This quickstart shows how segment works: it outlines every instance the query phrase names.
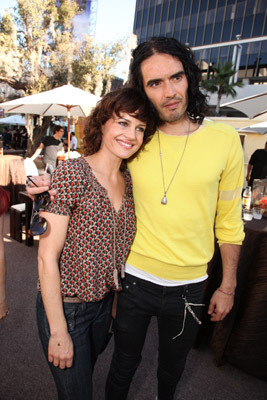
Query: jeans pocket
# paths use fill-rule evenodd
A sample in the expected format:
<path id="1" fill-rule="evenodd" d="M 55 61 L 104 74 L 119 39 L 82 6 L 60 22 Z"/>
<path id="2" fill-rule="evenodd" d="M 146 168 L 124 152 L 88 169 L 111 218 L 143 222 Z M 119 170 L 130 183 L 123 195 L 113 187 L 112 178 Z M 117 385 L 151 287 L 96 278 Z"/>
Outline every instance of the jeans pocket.
<path id="1" fill-rule="evenodd" d="M 203 293 L 205 281 L 191 284 L 190 283 L 187 287 L 187 289 L 185 295 L 188 301 L 194 303 L 202 303 Z"/>
<path id="2" fill-rule="evenodd" d="M 74 331 L 75 327 L 75 320 L 76 308 L 76 304 L 73 304 L 63 303 L 64 313 L 66 320 L 68 328 L 69 333 L 70 332 Z"/>

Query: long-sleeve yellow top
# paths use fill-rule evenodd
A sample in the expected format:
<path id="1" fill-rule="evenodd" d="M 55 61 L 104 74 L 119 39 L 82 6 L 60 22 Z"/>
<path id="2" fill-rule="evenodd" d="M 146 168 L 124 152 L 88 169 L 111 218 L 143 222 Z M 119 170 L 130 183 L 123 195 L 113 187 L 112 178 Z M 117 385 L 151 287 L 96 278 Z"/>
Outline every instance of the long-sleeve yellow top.
<path id="1" fill-rule="evenodd" d="M 158 135 L 160 136 L 165 186 L 168 187 L 185 146 L 186 136 L 178 136 L 168 135 L 160 131 L 156 133 L 139 156 L 128 164 L 133 182 L 133 189 L 137 221 L 137 232 L 127 262 L 137 268 L 161 278 L 178 281 L 196 279 L 205 275 L 207 270 L 207 264 L 212 257 L 214 250 L 214 232 L 219 243 L 241 244 L 244 236 L 241 214 L 241 192 L 244 175 L 243 152 L 239 136 L 232 127 L 218 122 L 204 121 L 200 128 L 190 135 L 181 163 L 167 192 L 167 204 L 162 206 L 161 201 L 164 194 Z"/>

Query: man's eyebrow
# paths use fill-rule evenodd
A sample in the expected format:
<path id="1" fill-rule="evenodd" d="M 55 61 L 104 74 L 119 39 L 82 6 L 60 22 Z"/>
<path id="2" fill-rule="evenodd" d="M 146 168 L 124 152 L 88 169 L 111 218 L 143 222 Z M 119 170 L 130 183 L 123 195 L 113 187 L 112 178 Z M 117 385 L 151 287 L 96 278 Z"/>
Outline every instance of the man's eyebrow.
<path id="1" fill-rule="evenodd" d="M 146 84 L 146 86 L 151 86 L 153 84 L 157 84 L 159 83 L 164 79 L 160 78 L 157 78 L 149 80 Z M 184 76 L 185 74 L 186 73 L 182 70 L 180 71 L 179 71 L 169 77 L 171 79 L 175 78 L 179 78 L 180 76 Z"/>
<path id="2" fill-rule="evenodd" d="M 163 80 L 160 78 L 157 78 L 149 80 L 146 84 L 146 86 L 151 86 L 152 84 L 156 84 L 161 82 Z"/>
<path id="3" fill-rule="evenodd" d="M 173 78 L 181 77 L 179 76 L 184 76 L 185 75 L 185 71 L 181 70 L 182 71 L 179 71 L 176 73 L 170 76 L 171 80 Z"/>

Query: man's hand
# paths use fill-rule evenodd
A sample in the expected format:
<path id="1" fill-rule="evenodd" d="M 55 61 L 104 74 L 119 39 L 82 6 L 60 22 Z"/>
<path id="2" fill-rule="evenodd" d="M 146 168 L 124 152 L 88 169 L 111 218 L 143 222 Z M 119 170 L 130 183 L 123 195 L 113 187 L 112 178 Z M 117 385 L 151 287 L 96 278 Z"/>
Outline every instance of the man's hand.
<path id="1" fill-rule="evenodd" d="M 43 174 L 45 175 L 30 177 L 32 178 L 30 179 L 34 181 L 35 185 L 31 182 L 28 183 L 26 187 L 27 194 L 34 200 L 34 195 L 37 194 L 42 193 L 46 191 L 49 191 L 50 195 L 50 199 L 53 200 L 55 195 L 57 194 L 57 190 L 49 190 L 51 182 L 51 175 L 47 173 Z"/>
<path id="2" fill-rule="evenodd" d="M 208 310 L 208 314 L 211 315 L 211 321 L 215 322 L 223 320 L 231 310 L 233 306 L 234 302 L 234 294 L 232 295 L 226 294 L 221 292 L 217 289 L 214 293 L 210 301 L 209 309 Z"/>

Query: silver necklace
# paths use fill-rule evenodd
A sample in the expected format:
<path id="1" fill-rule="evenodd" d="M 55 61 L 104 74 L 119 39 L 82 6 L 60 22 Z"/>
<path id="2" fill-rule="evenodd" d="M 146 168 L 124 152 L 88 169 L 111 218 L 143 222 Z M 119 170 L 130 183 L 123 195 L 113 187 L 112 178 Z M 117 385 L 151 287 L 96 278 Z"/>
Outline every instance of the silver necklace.
<path id="1" fill-rule="evenodd" d="M 164 196 L 162 197 L 161 202 L 162 205 L 166 205 L 167 203 L 167 193 L 179 168 L 185 152 L 185 150 L 187 146 L 190 130 L 190 120 L 189 123 L 188 130 L 184 147 L 182 154 L 178 163 L 171 179 L 167 188 L 165 186 L 164 171 L 163 164 L 161 147 L 160 140 L 159 130 L 157 131 L 158 135 L 159 151 L 161 164 L 162 178 L 164 192 Z"/>
<path id="2" fill-rule="evenodd" d="M 113 225 L 113 276 L 115 284 L 117 289 L 119 288 L 118 277 L 118 270 L 116 266 L 116 237 L 117 225 L 115 216 L 115 212 L 113 207 L 112 205 L 111 211 L 112 209 Z M 126 228 L 126 204 L 125 204 L 127 199 L 125 196 L 123 199 L 123 206 L 122 204 L 123 209 L 122 211 L 124 214 L 124 224 L 123 245 L 123 263 L 121 271 L 121 277 L 123 278 L 125 277 L 124 270 L 124 262 L 125 248 Z M 117 213 L 117 217 L 119 220 L 119 213 Z"/>

